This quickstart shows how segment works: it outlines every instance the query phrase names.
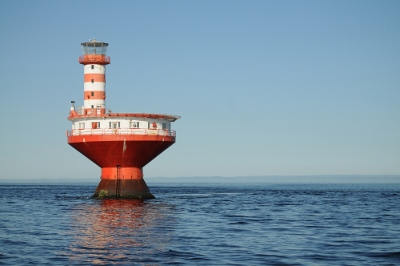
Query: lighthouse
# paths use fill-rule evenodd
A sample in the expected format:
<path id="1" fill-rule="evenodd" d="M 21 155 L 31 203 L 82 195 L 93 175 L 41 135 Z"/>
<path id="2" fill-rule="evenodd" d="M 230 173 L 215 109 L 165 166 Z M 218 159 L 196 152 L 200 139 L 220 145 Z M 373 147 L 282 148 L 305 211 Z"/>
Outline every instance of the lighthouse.
<path id="1" fill-rule="evenodd" d="M 68 118 L 72 123 L 72 129 L 67 131 L 67 143 L 101 168 L 100 182 L 94 193 L 93 198 L 132 198 L 145 199 L 154 198 L 143 178 L 143 167 L 168 148 L 175 143 L 176 133 L 171 127 L 171 123 L 181 117 L 175 115 L 142 113 L 116 113 L 106 108 L 106 67 L 110 62 L 110 57 L 106 55 L 108 43 L 98 41 L 94 39 L 82 43 L 83 55 L 79 57 L 78 61 L 84 68 L 83 106 L 76 106 L 75 101 L 71 101 L 71 106 Z"/>

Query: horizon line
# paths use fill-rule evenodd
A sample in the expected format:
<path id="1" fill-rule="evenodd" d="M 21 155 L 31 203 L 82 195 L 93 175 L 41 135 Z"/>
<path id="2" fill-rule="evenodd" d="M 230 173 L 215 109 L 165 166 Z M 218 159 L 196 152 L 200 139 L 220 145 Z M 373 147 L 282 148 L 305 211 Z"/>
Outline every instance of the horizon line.
<path id="1" fill-rule="evenodd" d="M 154 177 L 148 177 L 144 178 L 146 182 L 153 183 L 214 183 L 218 182 L 237 183 L 264 183 L 268 182 L 273 183 L 383 183 L 400 183 L 400 174 L 342 174 L 338 175 L 330 174 L 323 174 L 321 175 L 273 175 L 251 176 L 213 176 L 165 177 L 160 176 Z M 43 178 L 29 179 L 25 178 L 15 179 L 0 179 L 0 184 L 25 183 L 81 183 L 97 183 L 101 179 L 92 177 L 90 178 L 70 178 L 72 179 Z M 317 178 L 322 178 L 321 180 Z"/>

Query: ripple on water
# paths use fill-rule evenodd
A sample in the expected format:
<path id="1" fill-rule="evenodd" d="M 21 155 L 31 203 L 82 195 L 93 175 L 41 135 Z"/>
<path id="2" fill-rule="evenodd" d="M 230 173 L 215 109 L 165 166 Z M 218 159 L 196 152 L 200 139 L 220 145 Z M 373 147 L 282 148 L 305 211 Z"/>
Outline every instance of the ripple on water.
<path id="1" fill-rule="evenodd" d="M 399 222 L 400 185 L 387 186 L 371 185 L 336 185 L 331 187 L 327 185 L 259 185 L 255 186 L 221 185 L 208 185 L 163 187 L 159 185 L 152 190 L 158 199 L 145 201 L 131 200 L 90 200 L 94 186 L 35 185 L 29 186 L 0 186 L 0 204 L 1 208 L 0 223 L 0 264 L 13 265 L 35 264 L 39 265 L 68 264 L 128 264 L 145 265 L 176 264 L 217 265 L 249 264 L 254 265 L 371 265 L 381 264 L 396 265 L 400 260 L 400 229 Z"/>

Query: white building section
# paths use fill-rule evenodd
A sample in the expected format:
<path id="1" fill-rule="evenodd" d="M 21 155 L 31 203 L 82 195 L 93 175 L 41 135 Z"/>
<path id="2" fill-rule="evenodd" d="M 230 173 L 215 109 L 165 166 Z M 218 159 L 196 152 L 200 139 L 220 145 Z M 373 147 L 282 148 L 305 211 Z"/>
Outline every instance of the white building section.
<path id="1" fill-rule="evenodd" d="M 92 116 L 94 117 L 87 116 L 83 116 L 80 118 L 74 119 L 70 119 L 72 122 L 72 131 L 68 133 L 71 135 L 100 135 L 104 134 L 106 135 L 110 134 L 129 135 L 152 135 L 175 136 L 175 131 L 171 131 L 171 121 L 175 119 L 175 115 L 170 118 L 161 118 L 159 119 L 131 117 L 110 117 Z M 147 114 L 139 114 L 143 116 Z M 133 113 L 128 115 L 134 115 Z"/>

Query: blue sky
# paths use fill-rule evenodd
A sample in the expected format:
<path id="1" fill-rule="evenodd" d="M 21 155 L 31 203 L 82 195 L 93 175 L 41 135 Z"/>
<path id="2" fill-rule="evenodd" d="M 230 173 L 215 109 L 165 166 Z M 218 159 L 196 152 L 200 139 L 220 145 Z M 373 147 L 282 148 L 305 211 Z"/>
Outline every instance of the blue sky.
<path id="1" fill-rule="evenodd" d="M 81 54 L 81 43 L 92 38 L 109 43 L 108 53 L 112 62 L 107 67 L 107 107 L 116 112 L 143 112 L 175 114 L 183 117 L 172 125 L 177 132 L 177 142 L 143 169 L 145 177 L 302 175 L 400 175 L 400 1 L 101 1 L 0 1 L 0 31 L 1 41 L 0 86 L 1 120 L 0 179 L 72 178 L 98 178 L 101 170 L 66 143 L 66 131 L 72 126 L 67 119 L 71 99 L 83 105 L 83 68 L 76 60 Z"/>

